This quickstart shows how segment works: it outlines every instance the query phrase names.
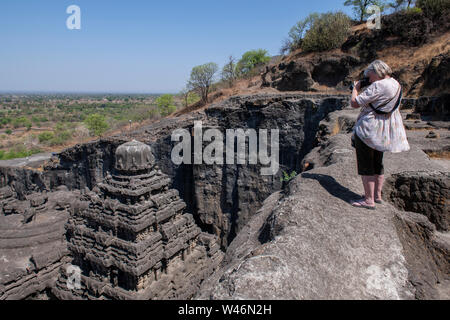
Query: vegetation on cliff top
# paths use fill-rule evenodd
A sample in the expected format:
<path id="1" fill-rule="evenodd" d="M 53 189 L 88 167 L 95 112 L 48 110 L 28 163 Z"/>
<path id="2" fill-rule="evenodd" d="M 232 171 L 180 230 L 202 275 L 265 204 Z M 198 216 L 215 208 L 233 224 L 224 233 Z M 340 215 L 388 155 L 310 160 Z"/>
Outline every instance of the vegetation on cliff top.
<path id="1" fill-rule="evenodd" d="M 301 49 L 305 52 L 313 52 L 330 50 L 340 47 L 346 40 L 350 34 L 351 20 L 347 15 L 342 12 L 330 12 L 322 14 L 313 13 L 293 26 L 289 33 L 289 38 L 285 40 L 281 50 L 283 54 Z"/>
<path id="2" fill-rule="evenodd" d="M 115 96 L 109 95 L 98 97 L 49 97 L 35 96 L 17 99 L 13 96 L 0 97 L 0 149 L 4 155 L 22 154 L 22 146 L 26 146 L 26 150 L 48 149 L 86 141 L 90 137 L 113 133 L 125 129 L 132 128 L 130 121 L 134 124 L 141 124 L 147 120 L 155 120 L 169 115 L 181 108 L 191 107 L 199 108 L 219 98 L 241 93 L 251 93 L 261 90 L 258 78 L 267 65 L 275 63 L 275 58 L 271 58 L 265 49 L 258 49 L 245 52 L 239 60 L 231 56 L 221 69 L 213 62 L 194 67 L 186 87 L 178 95 L 146 96 Z M 449 0 L 375 0 L 346 0 L 346 4 L 354 8 L 355 15 L 353 20 L 342 12 L 313 13 L 295 24 L 289 32 L 288 37 L 283 43 L 282 54 L 295 53 L 291 57 L 299 54 L 340 49 L 344 52 L 360 57 L 362 61 L 368 61 L 376 57 L 386 58 L 385 55 L 378 56 L 380 50 L 391 48 L 392 44 L 385 44 L 385 39 L 395 39 L 396 43 L 408 46 L 418 46 L 428 42 L 436 31 L 448 30 Z M 356 26 L 358 20 L 367 18 L 368 5 L 378 4 L 382 10 L 397 12 L 393 15 L 383 15 L 382 22 L 383 29 L 368 33 Z M 90 124 L 89 118 L 94 115 L 98 121 Z M 430 59 L 426 56 L 424 61 Z"/>

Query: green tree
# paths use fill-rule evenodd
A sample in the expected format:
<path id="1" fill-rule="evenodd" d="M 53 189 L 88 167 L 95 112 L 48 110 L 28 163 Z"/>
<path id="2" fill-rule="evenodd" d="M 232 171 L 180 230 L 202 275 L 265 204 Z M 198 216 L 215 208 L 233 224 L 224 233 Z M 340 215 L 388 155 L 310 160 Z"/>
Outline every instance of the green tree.
<path id="1" fill-rule="evenodd" d="M 417 0 L 416 2 L 416 6 L 423 10 L 426 16 L 433 18 L 435 18 L 443 16 L 445 17 L 445 13 L 446 15 L 450 9 L 450 1 L 448 0 Z"/>
<path id="2" fill-rule="evenodd" d="M 30 127 L 31 129 L 31 122 L 28 118 L 24 117 L 17 117 L 19 118 L 15 118 L 12 123 L 14 128 L 25 127 Z"/>
<path id="3" fill-rule="evenodd" d="M 12 119 L 9 117 L 3 117 L 5 118 L 1 118 L 0 122 L 1 124 L 6 125 L 12 122 Z"/>
<path id="4" fill-rule="evenodd" d="M 200 98 L 194 91 L 188 90 L 190 89 L 186 87 L 179 94 L 183 102 L 183 107 L 186 107 L 195 103 L 199 101 L 200 99 Z"/>
<path id="5" fill-rule="evenodd" d="M 352 7 L 356 17 L 358 18 L 361 23 L 365 21 L 363 20 L 369 16 L 368 10 L 369 6 L 375 5 L 379 7 L 380 7 L 381 11 L 384 11 L 383 10 L 386 6 L 385 2 L 382 0 L 346 0 L 344 3 L 345 6 L 350 6 Z"/>
<path id="6" fill-rule="evenodd" d="M 289 32 L 288 39 L 285 39 L 281 49 L 281 53 L 284 54 L 294 51 L 302 47 L 303 39 L 305 36 L 307 31 L 311 28 L 314 23 L 319 17 L 319 13 L 312 13 L 305 18 L 306 19 L 301 20 L 294 25 Z"/>
<path id="7" fill-rule="evenodd" d="M 344 43 L 350 34 L 351 24 L 350 18 L 344 13 L 339 11 L 334 13 L 330 12 L 321 14 L 313 20 L 312 24 L 302 40 L 301 48 L 306 52 L 313 51 L 323 51 L 338 48 Z"/>
<path id="8" fill-rule="evenodd" d="M 392 8 L 396 11 L 406 8 L 408 9 L 412 7 L 414 5 L 415 1 L 416 0 L 394 0 L 394 1 L 389 3 L 388 6 Z"/>
<path id="9" fill-rule="evenodd" d="M 236 66 L 237 71 L 239 75 L 244 75 L 248 73 L 253 70 L 257 66 L 269 62 L 271 58 L 268 54 L 267 50 L 261 49 L 256 49 L 258 50 L 253 50 L 245 52 L 242 57 L 239 61 Z"/>
<path id="10" fill-rule="evenodd" d="M 57 131 L 54 137 L 49 142 L 49 143 L 51 146 L 62 145 L 66 143 L 71 137 L 72 139 L 72 135 L 68 130 L 65 130 L 61 131 Z"/>
<path id="11" fill-rule="evenodd" d="M 237 78 L 236 60 L 232 57 L 234 56 L 229 56 L 229 59 L 222 69 L 221 76 L 222 81 L 228 83 L 229 87 L 233 87 L 234 82 Z"/>
<path id="12" fill-rule="evenodd" d="M 54 138 L 54 134 L 51 132 L 47 132 L 49 131 L 41 133 L 40 133 L 38 137 L 40 143 L 46 143 Z"/>
<path id="13" fill-rule="evenodd" d="M 218 65 L 212 62 L 206 64 L 194 67 L 191 72 L 190 79 L 188 82 L 188 88 L 192 89 L 200 93 L 201 99 L 204 103 L 208 103 L 208 96 L 211 86 L 213 83 L 215 75 L 218 70 Z"/>
<path id="14" fill-rule="evenodd" d="M 65 124 L 61 122 L 58 122 L 55 127 L 56 132 L 57 131 L 61 131 L 65 130 Z"/>
<path id="15" fill-rule="evenodd" d="M 157 105 L 159 111 L 162 116 L 166 116 L 172 113 L 176 110 L 176 106 L 174 105 L 173 96 L 173 95 L 168 94 L 164 94 L 156 99 L 155 102 Z"/>
<path id="16" fill-rule="evenodd" d="M 180 91 L 179 96 L 181 97 L 182 101 L 182 103 L 183 107 L 187 107 L 189 105 L 188 100 L 190 92 L 189 88 L 185 87 Z"/>
<path id="17" fill-rule="evenodd" d="M 107 122 L 106 121 L 105 117 L 99 114 L 91 114 L 86 118 L 84 122 L 89 130 L 91 135 L 97 136 L 101 136 L 103 134 L 108 130 L 109 126 Z"/>
<path id="18" fill-rule="evenodd" d="M 196 103 L 201 100 L 201 99 L 197 93 L 193 91 L 192 91 L 190 92 L 189 92 L 187 101 L 188 105 L 192 105 L 192 104 Z"/>

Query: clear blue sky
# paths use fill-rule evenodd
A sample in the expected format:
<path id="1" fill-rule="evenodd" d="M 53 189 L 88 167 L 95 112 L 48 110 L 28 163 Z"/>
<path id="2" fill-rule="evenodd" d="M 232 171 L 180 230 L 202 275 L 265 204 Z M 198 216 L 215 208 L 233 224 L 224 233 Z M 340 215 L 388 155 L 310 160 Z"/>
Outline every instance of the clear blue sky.
<path id="1" fill-rule="evenodd" d="M 230 54 L 238 58 L 246 51 L 260 48 L 267 49 L 271 55 L 277 55 L 283 39 L 295 23 L 312 12 L 321 12 L 341 10 L 351 14 L 350 8 L 342 6 L 343 0 L 259 0 L 181 0 L 177 1 L 169 0 L 109 0 L 0 0 L 0 91 L 92 92 L 154 93 L 177 92 L 185 85 L 193 66 L 215 61 L 221 68 Z M 81 30 L 67 30 L 66 25 L 67 15 L 66 8 L 73 3 L 81 8 Z"/>

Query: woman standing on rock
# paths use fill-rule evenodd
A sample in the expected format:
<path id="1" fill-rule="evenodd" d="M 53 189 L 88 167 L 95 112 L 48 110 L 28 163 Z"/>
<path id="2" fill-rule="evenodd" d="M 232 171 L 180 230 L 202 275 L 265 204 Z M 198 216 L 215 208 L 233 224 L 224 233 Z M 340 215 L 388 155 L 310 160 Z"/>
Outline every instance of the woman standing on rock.
<path id="1" fill-rule="evenodd" d="M 381 203 L 381 194 L 384 178 L 383 156 L 385 151 L 396 153 L 407 151 L 410 149 L 399 108 L 402 96 L 402 86 L 391 76 L 392 70 L 384 61 L 376 60 L 370 64 L 364 73 L 364 77 L 369 79 L 369 86 L 361 92 L 361 80 L 355 83 L 353 89 L 351 103 L 352 108 L 361 108 L 360 114 L 355 125 L 352 139 L 356 150 L 358 173 L 362 178 L 365 194 L 364 199 L 358 199 L 351 202 L 352 206 L 370 209 L 375 209 L 375 203 Z"/>

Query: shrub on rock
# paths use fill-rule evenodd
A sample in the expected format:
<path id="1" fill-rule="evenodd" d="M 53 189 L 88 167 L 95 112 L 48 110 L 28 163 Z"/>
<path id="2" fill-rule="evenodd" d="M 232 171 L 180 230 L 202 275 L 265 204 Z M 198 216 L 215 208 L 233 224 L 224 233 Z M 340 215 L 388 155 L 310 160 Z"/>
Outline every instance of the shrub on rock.
<path id="1" fill-rule="evenodd" d="M 330 12 L 321 14 L 313 13 L 303 20 L 298 22 L 291 30 L 289 34 L 289 38 L 283 46 L 282 51 L 292 51 L 300 48 L 306 52 L 324 51 L 339 48 L 347 39 L 350 33 L 352 23 L 350 18 L 344 13 L 340 11 L 338 12 Z"/>

